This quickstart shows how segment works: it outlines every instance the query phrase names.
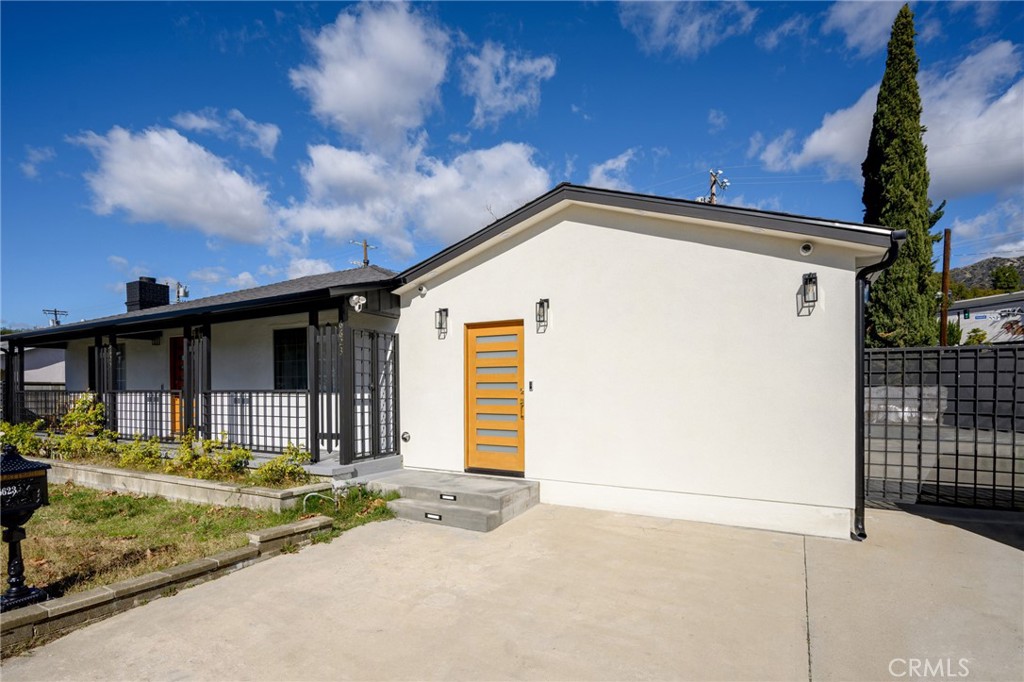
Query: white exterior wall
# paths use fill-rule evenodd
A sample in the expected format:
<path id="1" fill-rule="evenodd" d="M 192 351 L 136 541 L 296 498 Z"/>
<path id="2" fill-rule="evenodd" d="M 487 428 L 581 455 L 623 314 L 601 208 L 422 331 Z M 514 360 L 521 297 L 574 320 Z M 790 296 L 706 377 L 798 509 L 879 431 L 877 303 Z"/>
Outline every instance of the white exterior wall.
<path id="1" fill-rule="evenodd" d="M 464 324 L 476 322 L 523 319 L 525 380 L 534 384 L 525 394 L 525 477 L 540 480 L 543 502 L 848 538 L 854 500 L 855 361 L 854 318 L 854 257 L 882 254 L 817 240 L 688 224 L 576 206 L 509 238 L 469 262 L 426 282 L 427 294 L 407 293 L 401 298 L 401 429 L 412 436 L 401 448 L 408 467 L 456 471 L 464 469 Z M 797 316 L 797 295 L 805 272 L 818 273 L 820 300 L 811 315 Z M 534 305 L 539 298 L 550 298 L 550 323 L 545 333 L 536 333 Z M 434 310 L 449 308 L 449 335 L 440 341 L 434 329 Z M 816 243 L 811 257 L 798 255 L 803 241 Z"/>
<path id="2" fill-rule="evenodd" d="M 41 348 L 27 348 L 24 357 L 24 379 L 26 384 L 38 383 L 47 384 L 63 384 L 65 380 L 65 363 L 64 359 L 65 351 L 61 349 Z"/>
<path id="3" fill-rule="evenodd" d="M 950 322 L 959 322 L 962 330 L 961 344 L 965 342 L 969 332 L 974 329 L 980 329 L 986 333 L 986 341 L 990 343 L 1004 343 L 1024 340 L 1020 335 L 1016 335 L 1010 330 L 1015 322 L 1019 325 L 1024 325 L 1024 292 L 1017 298 L 1011 298 L 998 304 L 987 303 L 980 301 L 978 305 L 971 305 L 966 308 L 970 313 L 970 317 L 965 317 L 965 310 L 950 311 L 948 318 Z"/>
<path id="4" fill-rule="evenodd" d="M 65 380 L 66 390 L 70 392 L 88 391 L 88 350 L 93 342 L 85 340 L 69 341 L 65 353 Z"/>

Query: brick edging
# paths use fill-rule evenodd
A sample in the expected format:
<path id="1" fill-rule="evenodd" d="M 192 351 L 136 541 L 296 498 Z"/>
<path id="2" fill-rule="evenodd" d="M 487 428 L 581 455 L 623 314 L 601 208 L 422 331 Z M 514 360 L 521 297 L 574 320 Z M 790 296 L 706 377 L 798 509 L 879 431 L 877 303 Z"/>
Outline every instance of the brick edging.
<path id="1" fill-rule="evenodd" d="M 333 521 L 330 517 L 318 516 L 292 523 L 248 533 L 249 545 L 225 551 L 215 555 L 90 590 L 43 602 L 0 614 L 0 650 L 6 655 L 18 646 L 35 638 L 59 636 L 85 624 L 129 609 L 181 589 L 214 579 L 277 554 L 285 547 L 309 544 L 314 534 L 332 528 Z"/>

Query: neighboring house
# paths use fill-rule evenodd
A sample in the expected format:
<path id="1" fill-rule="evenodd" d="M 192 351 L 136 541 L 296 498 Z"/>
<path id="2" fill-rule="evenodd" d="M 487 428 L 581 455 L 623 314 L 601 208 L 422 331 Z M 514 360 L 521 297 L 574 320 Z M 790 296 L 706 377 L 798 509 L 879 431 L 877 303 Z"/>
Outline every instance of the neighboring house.
<path id="1" fill-rule="evenodd" d="M 69 391 L 92 388 L 104 394 L 118 421 L 165 438 L 191 425 L 267 450 L 295 437 L 322 458 L 345 462 L 400 453 L 406 467 L 517 476 L 538 480 L 544 502 L 838 537 L 862 527 L 862 413 L 859 401 L 863 280 L 895 256 L 902 235 L 883 228 L 562 184 L 490 226 L 397 275 L 371 266 L 11 337 L 12 344 L 67 343 Z M 370 300 L 361 314 L 351 310 L 353 294 Z"/>
<path id="2" fill-rule="evenodd" d="M 949 305 L 948 318 L 951 322 L 959 322 L 963 333 L 961 343 L 965 341 L 971 330 L 980 329 L 986 333 L 986 342 L 998 344 L 1005 343 L 1024 343 L 1024 290 L 1011 293 L 960 300 Z"/>
<path id="3" fill-rule="evenodd" d="M 24 348 L 24 381 L 26 386 L 48 387 L 52 388 L 63 387 L 65 383 L 65 354 L 62 349 L 46 348 Z M 0 345 L 0 352 L 7 353 L 8 343 L 4 340 Z M 0 378 L 6 379 L 4 372 L 0 368 Z"/>

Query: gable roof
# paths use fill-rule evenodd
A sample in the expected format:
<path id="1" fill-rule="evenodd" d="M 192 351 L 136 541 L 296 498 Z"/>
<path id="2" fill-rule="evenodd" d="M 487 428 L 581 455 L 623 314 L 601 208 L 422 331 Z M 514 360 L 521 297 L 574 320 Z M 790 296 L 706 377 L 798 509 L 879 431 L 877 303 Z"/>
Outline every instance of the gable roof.
<path id="1" fill-rule="evenodd" d="M 400 276 L 403 288 L 479 247 L 506 231 L 549 211 L 555 210 L 559 205 L 584 204 L 624 210 L 750 227 L 885 248 L 891 245 L 891 229 L 883 227 L 724 205 L 715 205 L 689 200 L 590 187 L 562 182 L 555 188 L 453 245 L 403 271 Z"/>
<path id="2" fill-rule="evenodd" d="M 967 309 L 996 306 L 1024 301 L 1024 290 L 1001 294 L 997 294 L 969 299 L 965 299 L 950 303 L 948 310 L 953 311 Z"/>
<path id="3" fill-rule="evenodd" d="M 241 290 L 74 323 L 4 335 L 5 340 L 35 340 L 56 341 L 87 336 L 89 332 L 166 321 L 170 327 L 173 320 L 232 311 L 236 312 L 335 297 L 347 291 L 373 289 L 388 289 L 394 287 L 396 272 L 374 265 L 328 273 L 306 276 L 272 284 Z"/>

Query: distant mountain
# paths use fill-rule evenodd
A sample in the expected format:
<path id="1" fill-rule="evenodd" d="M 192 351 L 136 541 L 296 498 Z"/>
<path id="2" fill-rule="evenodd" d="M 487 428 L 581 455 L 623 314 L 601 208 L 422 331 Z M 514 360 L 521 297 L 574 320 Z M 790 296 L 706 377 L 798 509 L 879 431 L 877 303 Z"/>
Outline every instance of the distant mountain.
<path id="1" fill-rule="evenodd" d="M 1013 258 L 992 257 L 967 266 L 951 269 L 950 274 L 951 280 L 971 287 L 987 289 L 992 287 L 992 272 L 995 268 L 1006 265 L 1010 265 L 1016 268 L 1024 282 L 1024 256 Z"/>

